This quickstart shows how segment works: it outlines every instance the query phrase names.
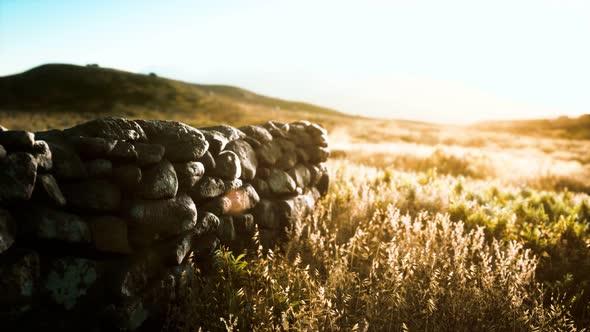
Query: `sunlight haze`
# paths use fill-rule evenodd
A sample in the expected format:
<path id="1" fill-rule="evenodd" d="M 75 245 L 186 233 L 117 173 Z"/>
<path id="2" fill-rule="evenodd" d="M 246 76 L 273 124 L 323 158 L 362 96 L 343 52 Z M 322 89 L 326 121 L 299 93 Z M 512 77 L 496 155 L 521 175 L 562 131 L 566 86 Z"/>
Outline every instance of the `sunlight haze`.
<path id="1" fill-rule="evenodd" d="M 30 1 L 0 0 L 0 76 L 14 74 L 44 63 L 98 64 L 102 66 L 143 73 L 154 72 L 161 76 L 191 82 L 235 85 L 264 95 L 309 102 L 358 115 L 451 123 L 468 123 L 482 120 L 574 116 L 590 112 L 590 38 L 590 3 L 585 1 L 285 1 L 75 1 Z"/>

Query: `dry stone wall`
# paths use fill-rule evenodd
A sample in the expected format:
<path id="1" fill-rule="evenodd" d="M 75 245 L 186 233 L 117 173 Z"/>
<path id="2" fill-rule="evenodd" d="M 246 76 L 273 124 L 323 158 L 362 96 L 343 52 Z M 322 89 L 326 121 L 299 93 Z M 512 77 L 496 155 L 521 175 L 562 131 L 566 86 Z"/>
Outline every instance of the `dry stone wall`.
<path id="1" fill-rule="evenodd" d="M 240 248 L 252 246 L 252 236 L 258 227 L 260 245 L 270 248 L 283 238 L 288 227 L 311 211 L 315 203 L 328 189 L 329 175 L 324 163 L 329 155 L 327 132 L 319 125 L 303 121 L 288 124 L 270 121 L 262 125 L 237 128 L 224 125 L 197 129 L 175 121 L 131 120 L 120 118 L 102 118 L 67 129 L 33 133 L 7 130 L 0 126 L 0 293 L 0 316 L 5 328 L 23 329 L 80 330 L 134 330 L 156 325 L 165 313 L 167 303 L 178 297 L 193 271 L 191 261 L 206 262 L 219 244 Z"/>

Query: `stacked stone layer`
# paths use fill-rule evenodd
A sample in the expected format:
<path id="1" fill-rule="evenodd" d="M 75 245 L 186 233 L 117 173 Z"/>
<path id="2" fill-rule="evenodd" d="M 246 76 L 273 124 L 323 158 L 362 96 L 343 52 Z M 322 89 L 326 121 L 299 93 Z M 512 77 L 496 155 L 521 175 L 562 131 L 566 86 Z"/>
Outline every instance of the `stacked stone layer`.
<path id="1" fill-rule="evenodd" d="M 251 247 L 255 230 L 259 228 L 259 242 L 264 248 L 272 247 L 283 237 L 287 228 L 310 212 L 316 202 L 328 189 L 329 175 L 324 163 L 329 155 L 327 132 L 318 125 L 303 121 L 288 124 L 271 121 L 259 126 L 246 126 L 239 129 L 224 125 L 197 129 L 175 121 L 131 120 L 119 118 L 102 118 L 67 129 L 33 133 L 0 129 L 0 291 L 5 294 L 0 300 L 0 317 L 16 327 L 30 326 L 66 329 L 89 325 L 106 330 L 134 330 L 142 326 L 155 325 L 164 314 L 168 303 L 176 298 L 192 272 L 191 262 L 206 261 L 219 243 L 235 248 Z"/>

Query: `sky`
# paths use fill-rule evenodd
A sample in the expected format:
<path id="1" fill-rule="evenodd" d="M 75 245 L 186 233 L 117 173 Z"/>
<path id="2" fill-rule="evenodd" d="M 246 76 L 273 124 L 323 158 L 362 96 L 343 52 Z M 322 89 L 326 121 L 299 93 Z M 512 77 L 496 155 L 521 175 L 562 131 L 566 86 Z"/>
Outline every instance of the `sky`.
<path id="1" fill-rule="evenodd" d="M 450 123 L 471 123 L 480 120 L 574 116 L 590 112 L 590 1 L 576 0 L 410 1 L 345 0 L 247 1 L 230 0 L 198 1 L 173 0 L 161 1 L 132 1 L 0 0 L 0 76 L 21 72 L 44 63 L 98 64 L 103 66 L 143 73 L 154 72 L 161 76 L 199 83 L 234 85 L 270 96 L 309 102 L 359 115 Z"/>

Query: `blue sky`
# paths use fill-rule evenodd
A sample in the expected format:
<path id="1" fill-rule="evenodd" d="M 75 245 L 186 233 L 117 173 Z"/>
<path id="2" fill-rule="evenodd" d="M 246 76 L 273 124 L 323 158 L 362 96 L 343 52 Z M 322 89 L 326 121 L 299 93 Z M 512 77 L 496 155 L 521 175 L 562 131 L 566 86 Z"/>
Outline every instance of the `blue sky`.
<path id="1" fill-rule="evenodd" d="M 227 0 L 205 1 L 116 1 L 0 0 L 0 76 L 17 73 L 43 63 L 53 62 L 83 64 L 91 63 L 137 72 L 155 72 L 159 75 L 193 82 L 231 84 L 272 96 L 307 101 L 362 115 L 444 122 L 470 122 L 486 119 L 541 117 L 590 113 L 590 2 L 573 0 L 419 1 L 307 1 L 231 1 Z"/>

